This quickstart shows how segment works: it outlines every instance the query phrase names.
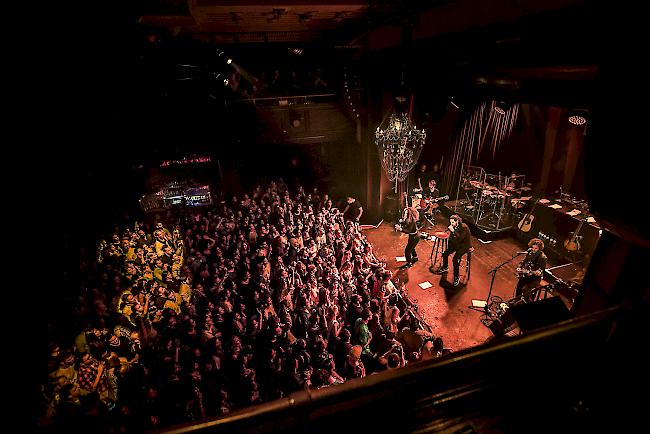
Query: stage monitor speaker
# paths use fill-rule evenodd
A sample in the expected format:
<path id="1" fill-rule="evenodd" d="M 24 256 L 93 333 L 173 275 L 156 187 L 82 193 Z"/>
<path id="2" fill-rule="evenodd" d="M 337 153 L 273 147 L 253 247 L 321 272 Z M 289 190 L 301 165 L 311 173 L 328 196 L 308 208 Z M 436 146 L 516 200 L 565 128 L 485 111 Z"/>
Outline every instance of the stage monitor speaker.
<path id="1" fill-rule="evenodd" d="M 557 323 L 571 318 L 571 315 L 564 303 L 559 297 L 550 297 L 552 298 L 542 299 L 535 302 L 512 306 L 510 309 L 512 316 L 518 324 L 521 331 L 526 332 Z"/>

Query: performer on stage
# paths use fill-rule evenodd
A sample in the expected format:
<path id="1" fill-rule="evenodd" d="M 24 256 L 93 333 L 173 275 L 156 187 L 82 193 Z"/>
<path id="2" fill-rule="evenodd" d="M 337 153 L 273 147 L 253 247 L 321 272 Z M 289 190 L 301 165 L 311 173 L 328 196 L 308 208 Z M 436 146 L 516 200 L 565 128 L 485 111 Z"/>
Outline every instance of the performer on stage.
<path id="1" fill-rule="evenodd" d="M 441 197 L 440 192 L 436 185 L 436 179 L 432 179 L 428 182 L 428 186 L 424 190 L 422 194 L 421 211 L 420 209 L 421 217 L 420 215 L 422 221 L 425 217 L 431 226 L 435 226 L 435 220 L 434 215 L 435 211 L 439 208 L 440 202 L 434 202 L 433 200 Z"/>
<path id="2" fill-rule="evenodd" d="M 523 296 L 529 301 L 533 301 L 534 295 L 533 289 L 537 288 L 540 285 L 542 274 L 546 267 L 547 261 L 547 256 L 543 253 L 544 243 L 540 238 L 533 238 L 528 242 L 529 249 L 526 256 L 517 269 L 517 273 L 520 277 L 516 288 L 515 297 Z"/>
<path id="3" fill-rule="evenodd" d="M 415 185 L 414 187 L 420 191 L 424 190 L 427 186 L 428 182 L 431 178 L 431 172 L 427 170 L 427 164 L 423 164 L 419 167 L 419 171 L 415 175 Z"/>
<path id="4" fill-rule="evenodd" d="M 463 255 L 474 250 L 471 244 L 471 240 L 469 227 L 464 223 L 459 215 L 455 214 L 450 217 L 450 224 L 447 229 L 450 233 L 447 250 L 442 255 L 442 265 L 437 271 L 438 275 L 448 272 L 448 257 L 454 252 L 453 265 L 453 285 L 458 286 L 460 281 L 459 274 L 460 261 Z"/>
<path id="5" fill-rule="evenodd" d="M 405 255 L 407 262 L 403 267 L 406 268 L 411 266 L 419 260 L 415 249 L 420 239 L 418 231 L 417 223 L 419 219 L 419 212 L 413 207 L 407 207 L 404 211 L 404 218 L 401 227 L 401 231 L 409 235 L 407 244 L 405 250 Z"/>

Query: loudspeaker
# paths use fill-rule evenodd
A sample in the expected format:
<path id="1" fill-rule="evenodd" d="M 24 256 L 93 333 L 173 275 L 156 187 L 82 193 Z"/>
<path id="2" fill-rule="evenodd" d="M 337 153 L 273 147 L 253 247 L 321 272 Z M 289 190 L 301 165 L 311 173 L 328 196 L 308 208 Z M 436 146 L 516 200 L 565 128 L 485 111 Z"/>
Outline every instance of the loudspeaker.
<path id="1" fill-rule="evenodd" d="M 517 322 L 521 331 L 524 332 L 533 330 L 560 322 L 571 318 L 571 315 L 564 303 L 559 297 L 550 297 L 552 298 L 542 299 L 535 302 L 512 306 L 510 309 L 512 316 Z"/>

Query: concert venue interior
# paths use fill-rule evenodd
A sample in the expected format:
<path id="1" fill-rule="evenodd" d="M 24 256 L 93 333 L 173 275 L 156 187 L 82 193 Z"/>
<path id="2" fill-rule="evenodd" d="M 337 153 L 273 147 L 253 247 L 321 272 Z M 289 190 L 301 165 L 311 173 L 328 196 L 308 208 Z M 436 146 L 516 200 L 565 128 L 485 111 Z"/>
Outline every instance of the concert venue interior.
<path id="1" fill-rule="evenodd" d="M 625 38 L 612 32 L 606 45 L 597 5 L 582 0 L 314 1 L 152 0 L 92 14 L 78 34 L 95 35 L 90 46 L 75 37 L 62 62 L 74 70 L 64 88 L 74 108 L 58 116 L 75 119 L 67 140 L 77 146 L 61 172 L 68 194 L 62 196 L 64 269 L 57 288 L 46 295 L 48 331 L 40 356 L 32 416 L 40 432 L 326 432 L 370 429 L 379 432 L 540 432 L 621 427 L 636 420 L 634 395 L 643 392 L 640 347 L 647 337 L 649 233 L 638 195 L 646 171 L 635 153 L 633 135 L 645 122 L 614 98 L 632 98 L 635 79 L 616 51 Z"/>

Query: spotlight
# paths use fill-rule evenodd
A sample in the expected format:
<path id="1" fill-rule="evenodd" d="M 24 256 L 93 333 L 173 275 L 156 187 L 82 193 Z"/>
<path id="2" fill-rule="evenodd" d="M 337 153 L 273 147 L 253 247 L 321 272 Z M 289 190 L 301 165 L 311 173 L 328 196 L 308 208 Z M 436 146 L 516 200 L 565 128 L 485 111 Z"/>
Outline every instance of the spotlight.
<path id="1" fill-rule="evenodd" d="M 499 114 L 504 116 L 506 112 L 509 108 L 509 106 L 506 102 L 502 101 L 497 101 L 494 106 L 494 110 Z"/>
<path id="2" fill-rule="evenodd" d="M 582 125 L 586 124 L 587 120 L 587 112 L 584 110 L 573 110 L 573 111 L 569 113 L 568 120 L 571 124 L 579 126 Z"/>
<path id="3" fill-rule="evenodd" d="M 229 78 L 228 80 L 227 78 L 223 80 L 224 86 L 227 86 L 229 83 Z"/>
<path id="4" fill-rule="evenodd" d="M 226 62 L 226 64 L 230 64 L 232 63 L 232 59 L 230 58 L 228 58 Z"/>

